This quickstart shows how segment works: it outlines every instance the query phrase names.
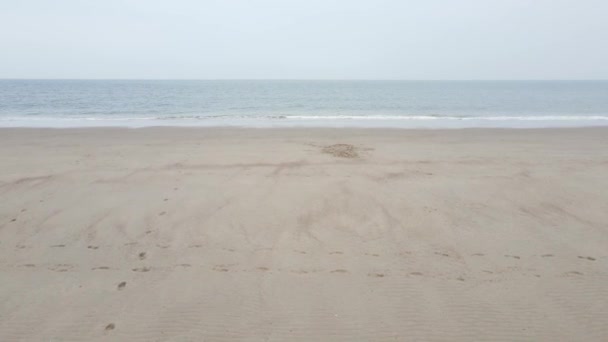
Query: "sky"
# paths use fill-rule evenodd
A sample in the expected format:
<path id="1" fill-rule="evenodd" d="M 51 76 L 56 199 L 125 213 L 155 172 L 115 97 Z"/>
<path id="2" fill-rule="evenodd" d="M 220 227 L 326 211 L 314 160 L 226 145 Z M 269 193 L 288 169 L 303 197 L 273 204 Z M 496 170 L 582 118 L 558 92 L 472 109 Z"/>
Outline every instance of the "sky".
<path id="1" fill-rule="evenodd" d="M 419 80 L 608 79 L 608 0 L 279 0 L 112 0 L 94 1 L 72 0 L 0 0 L 0 78 L 149 79 L 394 79 Z"/>

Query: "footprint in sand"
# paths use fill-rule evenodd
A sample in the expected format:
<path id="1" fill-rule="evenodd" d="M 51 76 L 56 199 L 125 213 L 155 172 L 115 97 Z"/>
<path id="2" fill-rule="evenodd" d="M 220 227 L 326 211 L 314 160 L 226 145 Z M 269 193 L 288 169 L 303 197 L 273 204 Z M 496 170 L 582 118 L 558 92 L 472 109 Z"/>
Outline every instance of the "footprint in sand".
<path id="1" fill-rule="evenodd" d="M 166 215 L 166 211 L 163 211 L 159 213 L 158 216 L 162 216 Z"/>
<path id="2" fill-rule="evenodd" d="M 504 255 L 504 257 L 509 258 L 520 259 L 520 257 L 516 255 Z"/>
<path id="3" fill-rule="evenodd" d="M 334 251 L 329 253 L 331 255 L 341 255 L 344 253 L 340 251 Z"/>
<path id="4" fill-rule="evenodd" d="M 110 331 L 115 329 L 115 324 L 113 323 L 111 323 L 107 325 L 104 330 L 106 331 Z"/>
<path id="5" fill-rule="evenodd" d="M 34 264 L 24 264 L 19 267 L 23 267 L 32 268 L 37 266 Z"/>
<path id="6" fill-rule="evenodd" d="M 261 266 L 263 267 L 257 267 L 256 269 L 260 271 L 266 272 L 269 271 L 269 268 L 265 267 Z"/>
<path id="7" fill-rule="evenodd" d="M 175 266 L 181 267 L 188 268 L 186 267 L 191 267 L 191 264 L 184 263 L 182 264 L 178 264 Z"/>
<path id="8" fill-rule="evenodd" d="M 163 245 L 157 244 L 156 246 L 159 248 L 165 249 L 169 247 L 169 245 Z"/>
<path id="9" fill-rule="evenodd" d="M 197 244 L 188 246 L 190 248 L 200 248 L 203 246 L 200 244 Z"/>
<path id="10" fill-rule="evenodd" d="M 151 269 L 148 267 L 141 267 L 139 268 L 133 268 L 132 271 L 137 272 L 149 272 Z"/>
<path id="11" fill-rule="evenodd" d="M 591 261 L 595 261 L 596 259 L 592 257 L 586 256 L 578 256 L 579 259 L 585 259 Z"/>
<path id="12" fill-rule="evenodd" d="M 146 252 L 140 252 L 138 256 L 140 260 L 142 260 L 146 259 Z"/>
<path id="13" fill-rule="evenodd" d="M 99 248 L 99 246 L 96 246 L 91 245 L 87 246 L 88 249 L 92 249 L 95 250 Z"/>
<path id="14" fill-rule="evenodd" d="M 485 254 L 481 253 L 476 253 L 472 254 L 472 256 L 485 256 Z"/>
<path id="15" fill-rule="evenodd" d="M 368 256 L 379 257 L 379 254 L 373 253 L 374 254 L 366 253 L 364 254 Z"/>
<path id="16" fill-rule="evenodd" d="M 117 286 L 117 290 L 123 290 L 126 286 L 127 283 L 124 281 L 120 283 Z"/>
<path id="17" fill-rule="evenodd" d="M 343 269 L 336 269 L 334 270 L 333 270 L 329 273 L 341 273 L 345 274 L 346 273 L 351 273 L 347 270 Z"/>
<path id="18" fill-rule="evenodd" d="M 111 267 L 103 266 L 98 266 L 100 267 L 95 267 L 91 269 L 93 270 L 109 270 L 110 268 Z"/>
<path id="19" fill-rule="evenodd" d="M 370 273 L 369 272 L 368 277 L 373 277 L 380 278 L 385 277 L 385 274 L 381 273 Z"/>
<path id="20" fill-rule="evenodd" d="M 50 267 L 47 269 L 57 272 L 66 272 L 72 269 L 75 266 L 68 264 L 58 264 Z"/>
<path id="21" fill-rule="evenodd" d="M 544 254 L 540 256 L 544 258 L 548 257 L 552 257 L 555 255 L 551 254 Z"/>
<path id="22" fill-rule="evenodd" d="M 308 274 L 309 272 L 305 270 L 292 270 L 289 272 L 293 273 L 298 274 Z"/>
<path id="23" fill-rule="evenodd" d="M 60 244 L 58 245 L 52 245 L 49 247 L 54 248 L 61 248 L 66 246 L 64 244 Z"/>
<path id="24" fill-rule="evenodd" d="M 412 272 L 409 274 L 413 275 L 418 276 L 423 276 L 423 273 L 419 272 Z"/>
<path id="25" fill-rule="evenodd" d="M 446 257 L 450 257 L 450 255 L 446 253 L 440 252 L 435 252 L 436 255 L 438 255 Z"/>
<path id="26" fill-rule="evenodd" d="M 10 220 L 10 222 L 14 222 L 18 219 L 14 218 Z"/>

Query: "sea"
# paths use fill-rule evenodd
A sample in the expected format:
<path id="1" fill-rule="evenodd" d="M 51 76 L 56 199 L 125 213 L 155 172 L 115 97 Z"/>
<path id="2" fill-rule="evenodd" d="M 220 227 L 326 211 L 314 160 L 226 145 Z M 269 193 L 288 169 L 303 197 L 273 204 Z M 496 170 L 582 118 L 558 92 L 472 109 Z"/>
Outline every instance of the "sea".
<path id="1" fill-rule="evenodd" d="M 608 81 L 400 81 L 260 80 L 0 80 L 0 127 L 102 127 L 113 126 L 139 128 L 152 126 L 257 127 L 375 127 L 398 128 L 459 128 L 482 127 L 513 128 L 608 126 Z"/>

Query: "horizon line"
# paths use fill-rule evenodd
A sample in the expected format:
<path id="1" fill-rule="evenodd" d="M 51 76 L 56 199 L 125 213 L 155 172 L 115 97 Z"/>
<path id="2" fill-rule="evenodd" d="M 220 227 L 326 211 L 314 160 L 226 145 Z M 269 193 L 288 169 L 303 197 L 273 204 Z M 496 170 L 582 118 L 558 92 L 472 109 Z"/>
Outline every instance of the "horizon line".
<path id="1" fill-rule="evenodd" d="M 321 78 L 317 79 L 309 78 L 207 78 L 119 78 L 0 78 L 0 81 L 86 81 L 390 81 L 429 82 L 437 81 L 444 82 L 468 82 L 499 81 L 503 82 L 532 81 L 537 81 L 541 82 L 546 81 L 608 81 L 608 79 L 564 79 L 560 78 L 552 79 L 380 79 L 367 79 L 363 78 L 359 79 Z"/>

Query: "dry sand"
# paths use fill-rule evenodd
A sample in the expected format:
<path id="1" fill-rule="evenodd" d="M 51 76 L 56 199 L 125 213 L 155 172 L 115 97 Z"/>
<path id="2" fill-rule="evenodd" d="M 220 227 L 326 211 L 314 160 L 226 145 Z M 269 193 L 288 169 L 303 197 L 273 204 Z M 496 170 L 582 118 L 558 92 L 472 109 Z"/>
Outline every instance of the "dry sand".
<path id="1" fill-rule="evenodd" d="M 608 341 L 608 129 L 525 130 L 463 130 L 443 131 L 299 129 L 153 129 L 0 129 L 0 341 L 150 341 L 295 340 L 320 341 L 449 340 Z"/>

